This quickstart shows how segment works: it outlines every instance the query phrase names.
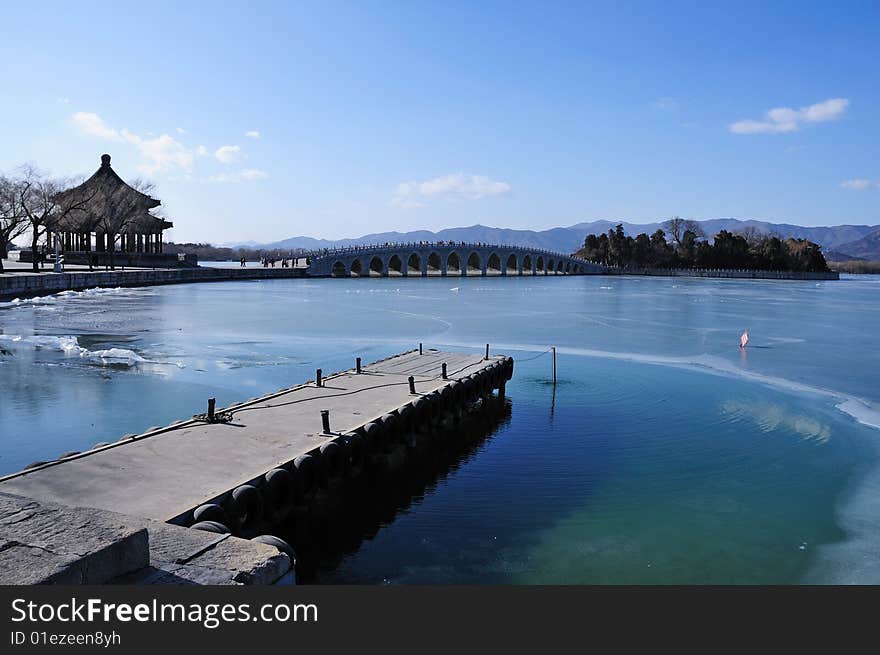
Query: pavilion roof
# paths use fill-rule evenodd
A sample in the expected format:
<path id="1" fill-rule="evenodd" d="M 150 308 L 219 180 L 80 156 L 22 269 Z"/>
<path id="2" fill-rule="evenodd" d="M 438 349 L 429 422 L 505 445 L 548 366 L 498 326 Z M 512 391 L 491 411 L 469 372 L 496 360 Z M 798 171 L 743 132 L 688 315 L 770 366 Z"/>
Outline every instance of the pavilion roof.
<path id="1" fill-rule="evenodd" d="M 101 157 L 101 167 L 84 182 L 76 187 L 61 192 L 54 198 L 58 204 L 69 209 L 54 228 L 55 230 L 84 231 L 106 230 L 110 228 L 117 230 L 123 229 L 128 222 L 139 219 L 141 215 L 160 205 L 161 201 L 139 191 L 128 185 L 110 166 L 111 155 L 105 154 Z"/>
<path id="2" fill-rule="evenodd" d="M 144 211 L 143 213 L 128 221 L 122 229 L 122 232 L 130 234 L 146 234 L 150 233 L 154 234 L 159 233 L 166 229 L 173 227 L 173 222 L 168 221 L 163 218 L 155 216 L 148 211 Z"/>

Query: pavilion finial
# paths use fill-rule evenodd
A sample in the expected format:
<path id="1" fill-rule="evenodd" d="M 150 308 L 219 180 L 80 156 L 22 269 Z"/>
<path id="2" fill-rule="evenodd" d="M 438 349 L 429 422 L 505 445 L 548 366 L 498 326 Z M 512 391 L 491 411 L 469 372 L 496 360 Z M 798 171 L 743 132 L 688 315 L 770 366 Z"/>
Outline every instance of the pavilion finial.
<path id="1" fill-rule="evenodd" d="M 111 157 L 109 154 L 103 154 L 101 157 L 101 161 L 102 167 L 107 167 L 110 165 Z"/>

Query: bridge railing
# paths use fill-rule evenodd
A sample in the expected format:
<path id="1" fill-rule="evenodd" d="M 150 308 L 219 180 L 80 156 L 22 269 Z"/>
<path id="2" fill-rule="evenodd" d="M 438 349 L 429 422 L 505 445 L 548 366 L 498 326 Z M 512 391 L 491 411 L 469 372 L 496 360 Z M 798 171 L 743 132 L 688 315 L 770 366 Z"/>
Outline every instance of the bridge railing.
<path id="1" fill-rule="evenodd" d="M 355 254 L 368 253 L 375 254 L 393 252 L 404 250 L 419 250 L 439 248 L 449 248 L 469 250 L 484 249 L 507 251 L 515 251 L 533 255 L 543 255 L 566 259 L 584 263 L 593 263 L 585 259 L 547 249 L 503 244 L 493 244 L 472 242 L 439 241 L 437 242 L 391 242 L 379 244 L 364 244 L 334 248 L 328 248 L 308 251 L 307 256 L 314 260 L 319 259 L 348 256 Z"/>

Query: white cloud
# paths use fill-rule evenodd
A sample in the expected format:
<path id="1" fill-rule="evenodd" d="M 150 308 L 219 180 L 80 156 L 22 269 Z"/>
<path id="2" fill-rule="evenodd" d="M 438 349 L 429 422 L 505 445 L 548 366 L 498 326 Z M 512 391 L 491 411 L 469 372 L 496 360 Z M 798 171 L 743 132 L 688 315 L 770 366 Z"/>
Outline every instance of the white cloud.
<path id="1" fill-rule="evenodd" d="M 124 129 L 121 133 L 126 142 L 135 144 L 146 161 L 137 167 L 144 173 L 151 174 L 171 169 L 177 168 L 187 171 L 191 171 L 194 157 L 193 152 L 169 135 L 165 134 L 152 139 L 144 139 Z"/>
<path id="2" fill-rule="evenodd" d="M 870 188 L 873 185 L 871 181 L 866 179 L 851 179 L 843 181 L 840 185 L 842 188 L 854 190 L 862 190 Z M 877 187 L 880 187 L 880 183 L 878 183 Z"/>
<path id="3" fill-rule="evenodd" d="M 785 107 L 775 108 L 766 112 L 764 120 L 744 120 L 733 123 L 727 127 L 731 133 L 739 134 L 786 133 L 799 131 L 803 124 L 825 122 L 837 120 L 842 117 L 849 105 L 849 100 L 844 98 L 833 98 L 809 106 L 796 109 Z"/>
<path id="4" fill-rule="evenodd" d="M 77 112 L 73 114 L 72 119 L 77 128 L 84 134 L 114 141 L 122 141 L 122 137 L 118 131 L 106 125 L 101 117 L 94 113 L 86 112 Z"/>
<path id="5" fill-rule="evenodd" d="M 483 175 L 466 175 L 462 173 L 456 173 L 420 182 L 404 182 L 397 185 L 390 205 L 401 208 L 413 208 L 422 206 L 422 200 L 432 197 L 444 197 L 461 198 L 475 200 L 510 193 L 511 187 L 507 182 L 494 181 Z"/>
<path id="6" fill-rule="evenodd" d="M 221 163 L 230 164 L 237 160 L 240 154 L 240 146 L 227 145 L 226 146 L 222 146 L 215 151 L 214 155 Z"/>
<path id="7" fill-rule="evenodd" d="M 244 136 L 250 138 L 255 139 L 259 139 L 261 135 L 259 131 L 253 130 L 244 133 Z"/>
<path id="8" fill-rule="evenodd" d="M 82 134 L 121 144 L 126 144 L 135 147 L 143 159 L 137 168 L 143 173 L 152 175 L 161 172 L 181 172 L 189 174 L 192 170 L 196 157 L 208 157 L 212 155 L 223 164 L 233 164 L 244 155 L 238 145 L 223 145 L 211 153 L 206 146 L 188 147 L 167 133 L 154 137 L 149 131 L 143 136 L 136 134 L 125 128 L 117 129 L 107 124 L 99 115 L 89 112 L 77 112 L 72 115 L 72 122 Z M 256 180 L 268 177 L 266 172 L 256 168 L 249 168 L 209 178 L 213 181 L 235 182 Z M 187 134 L 185 128 L 174 128 L 178 134 Z"/>
<path id="9" fill-rule="evenodd" d="M 208 178 L 209 182 L 222 183 L 238 183 L 244 181 L 253 181 L 268 178 L 268 173 L 259 169 L 243 169 L 239 171 L 228 173 L 221 173 Z"/>
<path id="10" fill-rule="evenodd" d="M 133 133 L 126 129 L 118 130 L 107 125 L 100 116 L 94 113 L 84 112 L 76 112 L 72 117 L 75 125 L 84 134 L 119 143 L 134 145 L 145 160 L 137 167 L 142 172 L 148 174 L 177 169 L 181 169 L 187 172 L 191 170 L 193 161 L 193 152 L 171 136 L 164 134 L 154 138 L 145 138 Z"/>

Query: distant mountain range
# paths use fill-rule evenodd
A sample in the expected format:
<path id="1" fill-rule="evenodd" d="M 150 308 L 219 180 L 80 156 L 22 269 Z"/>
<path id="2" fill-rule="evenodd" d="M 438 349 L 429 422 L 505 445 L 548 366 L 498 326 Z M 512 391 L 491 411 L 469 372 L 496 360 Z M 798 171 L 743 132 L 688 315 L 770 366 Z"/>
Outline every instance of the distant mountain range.
<path id="1" fill-rule="evenodd" d="M 358 238 L 331 240 L 300 236 L 266 244 L 238 243 L 229 245 L 270 249 L 316 249 L 391 242 L 430 241 L 458 241 L 492 243 L 503 245 L 518 245 L 570 253 L 579 250 L 588 234 L 606 232 L 616 226 L 616 221 L 598 220 L 540 231 L 497 228 L 479 225 L 445 229 L 435 232 L 424 230 L 405 232 L 388 232 L 368 234 Z M 880 225 L 844 225 L 825 227 L 807 227 L 790 224 L 779 224 L 753 220 L 724 218 L 698 221 L 706 234 L 711 236 L 722 230 L 734 232 L 752 228 L 764 233 L 775 234 L 783 238 L 805 238 L 821 245 L 826 253 L 834 259 L 856 258 L 880 260 Z M 649 234 L 661 227 L 661 222 L 642 224 L 622 222 L 627 234 L 634 235 L 644 231 Z"/>

